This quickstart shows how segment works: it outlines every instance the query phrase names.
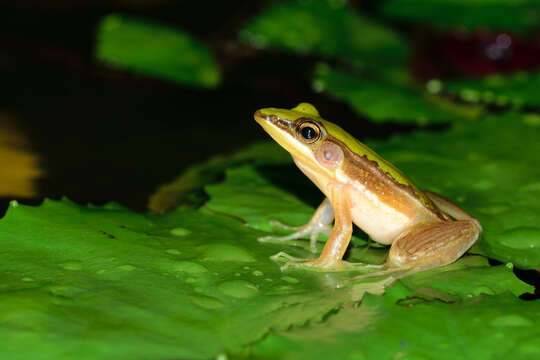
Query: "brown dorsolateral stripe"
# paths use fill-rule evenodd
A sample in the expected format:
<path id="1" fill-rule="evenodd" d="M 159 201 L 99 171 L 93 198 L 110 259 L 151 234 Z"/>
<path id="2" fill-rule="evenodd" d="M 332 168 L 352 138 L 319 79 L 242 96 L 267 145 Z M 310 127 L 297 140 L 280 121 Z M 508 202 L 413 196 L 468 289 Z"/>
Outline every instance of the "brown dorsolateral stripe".
<path id="1" fill-rule="evenodd" d="M 342 169 L 353 178 L 362 183 L 366 188 L 375 193 L 380 197 L 381 201 L 395 208 L 399 211 L 404 213 L 408 213 L 410 209 L 406 207 L 407 198 L 412 198 L 420 202 L 437 217 L 443 220 L 449 220 L 448 216 L 443 213 L 433 202 L 413 186 L 404 184 L 398 182 L 388 173 L 382 170 L 376 161 L 368 159 L 366 155 L 359 155 L 350 150 L 344 143 L 327 133 L 326 138 L 322 141 L 334 143 L 344 150 L 344 156 L 348 161 L 343 162 Z"/>

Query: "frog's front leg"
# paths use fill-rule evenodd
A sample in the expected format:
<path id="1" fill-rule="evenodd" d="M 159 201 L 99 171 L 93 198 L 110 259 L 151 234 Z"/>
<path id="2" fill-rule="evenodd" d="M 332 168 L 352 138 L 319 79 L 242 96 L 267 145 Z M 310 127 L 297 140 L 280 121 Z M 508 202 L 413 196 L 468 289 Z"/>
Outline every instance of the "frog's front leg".
<path id="1" fill-rule="evenodd" d="M 328 239 L 319 257 L 315 259 L 300 259 L 291 257 L 284 253 L 280 253 L 273 257 L 274 259 L 281 258 L 288 260 L 282 269 L 292 266 L 302 267 L 319 268 L 325 270 L 331 269 L 338 270 L 343 267 L 341 266 L 347 264 L 342 259 L 346 251 L 352 235 L 352 221 L 349 200 L 349 195 L 346 187 L 342 186 L 338 186 L 332 189 L 331 199 L 335 218 L 334 225 L 331 231 Z"/>
<path id="2" fill-rule="evenodd" d="M 308 223 L 302 226 L 296 227 L 288 226 L 276 221 L 272 221 L 270 224 L 290 230 L 295 230 L 295 232 L 289 235 L 280 237 L 274 236 L 267 236 L 257 239 L 261 242 L 283 242 L 301 238 L 307 235 L 310 235 L 310 250 L 315 253 L 316 251 L 316 244 L 319 234 L 329 235 L 331 230 L 331 224 L 334 218 L 334 210 L 331 203 L 328 198 L 325 198 L 316 211 Z"/>

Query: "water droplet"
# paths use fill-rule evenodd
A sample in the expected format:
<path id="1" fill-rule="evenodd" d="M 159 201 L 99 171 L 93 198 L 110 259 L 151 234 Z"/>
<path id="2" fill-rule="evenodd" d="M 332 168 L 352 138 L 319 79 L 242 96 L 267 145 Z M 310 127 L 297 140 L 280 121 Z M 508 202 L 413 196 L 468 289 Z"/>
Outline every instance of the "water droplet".
<path id="1" fill-rule="evenodd" d="M 21 280 L 21 281 L 26 282 L 34 282 L 35 280 L 33 278 L 29 277 L 23 277 Z"/>
<path id="2" fill-rule="evenodd" d="M 263 272 L 258 270 L 255 270 L 251 273 L 255 276 L 263 276 L 264 274 Z"/>
<path id="3" fill-rule="evenodd" d="M 441 80 L 437 79 L 430 79 L 426 84 L 426 88 L 429 93 L 435 94 L 439 93 L 442 89 L 443 88 L 443 84 Z"/>
<path id="4" fill-rule="evenodd" d="M 198 274 L 203 273 L 208 271 L 208 269 L 202 265 L 193 262 L 187 261 L 177 261 L 179 262 L 175 262 L 172 266 L 172 270 L 174 271 L 185 272 L 191 274 Z"/>
<path id="5" fill-rule="evenodd" d="M 182 253 L 179 250 L 175 249 L 168 249 L 167 248 L 166 253 L 173 255 L 179 255 Z"/>
<path id="6" fill-rule="evenodd" d="M 501 327 L 514 327 L 529 326 L 533 326 L 534 322 L 529 319 L 517 314 L 507 314 L 493 319 L 488 323 L 492 326 Z"/>
<path id="7" fill-rule="evenodd" d="M 177 236 L 186 236 L 190 234 L 191 234 L 191 232 L 190 230 L 179 227 L 171 230 L 170 231 L 171 234 Z"/>
<path id="8" fill-rule="evenodd" d="M 82 269 L 82 263 L 79 261 L 70 261 L 60 264 L 61 267 L 66 270 L 74 271 L 78 271 Z"/>
<path id="9" fill-rule="evenodd" d="M 324 81 L 319 79 L 317 79 L 313 81 L 312 86 L 313 90 L 317 93 L 323 92 L 324 91 L 326 86 Z"/>
<path id="10" fill-rule="evenodd" d="M 244 270 L 248 270 L 251 268 L 248 266 L 244 266 L 243 268 Z"/>
<path id="11" fill-rule="evenodd" d="M 191 284 L 197 282 L 197 279 L 193 277 L 189 277 L 184 280 L 184 281 L 189 284 Z"/>
<path id="12" fill-rule="evenodd" d="M 524 114 L 522 117 L 522 119 L 523 123 L 529 126 L 534 127 L 539 127 L 540 125 L 540 115 L 538 114 Z"/>
<path id="13" fill-rule="evenodd" d="M 490 288 L 486 286 L 476 286 L 478 287 L 474 287 L 472 291 L 475 296 L 479 296 L 480 294 L 495 295 L 495 292 Z"/>
<path id="14" fill-rule="evenodd" d="M 255 259 L 249 252 L 242 248 L 229 244 L 225 244 L 211 244 L 200 246 L 199 248 L 203 253 L 203 260 L 208 261 L 222 261 L 245 262 L 254 262 Z"/>
<path id="15" fill-rule="evenodd" d="M 76 287 L 72 286 L 57 285 L 53 285 L 48 287 L 47 288 L 53 295 L 65 297 L 73 297 L 82 292 L 82 290 Z"/>
<path id="16" fill-rule="evenodd" d="M 478 102 L 480 97 L 480 93 L 476 90 L 467 88 L 460 90 L 460 95 L 465 101 L 472 102 Z"/>
<path id="17" fill-rule="evenodd" d="M 540 247 L 540 229 L 533 227 L 519 227 L 504 232 L 500 237 L 500 243 L 508 247 L 516 249 L 528 249 L 538 247 Z"/>
<path id="18" fill-rule="evenodd" d="M 238 298 L 248 298 L 252 297 L 257 294 L 258 290 L 257 286 L 248 281 L 242 280 L 234 280 L 230 281 L 227 281 L 219 285 L 218 288 L 223 294 L 233 297 Z"/>
<path id="19" fill-rule="evenodd" d="M 503 204 L 492 204 L 487 206 L 479 208 L 478 211 L 488 215 L 496 215 L 501 214 L 510 210 L 510 206 Z"/>
<path id="20" fill-rule="evenodd" d="M 136 269 L 136 267 L 132 265 L 128 264 L 124 264 L 124 265 L 117 266 L 116 269 L 124 271 L 132 271 Z"/>
<path id="21" fill-rule="evenodd" d="M 530 192 L 536 192 L 540 191 L 540 182 L 533 182 L 520 187 L 519 190 L 519 191 Z"/>
<path id="22" fill-rule="evenodd" d="M 282 279 L 282 280 L 291 284 L 294 284 L 299 283 L 299 280 L 295 278 L 288 276 L 284 276 L 280 278 Z"/>
<path id="23" fill-rule="evenodd" d="M 494 185 L 494 183 L 492 180 L 488 179 L 482 179 L 484 180 L 479 180 L 474 183 L 473 182 L 473 187 L 478 190 L 487 190 L 491 189 Z"/>
<path id="24" fill-rule="evenodd" d="M 218 309 L 223 307 L 225 305 L 219 299 L 212 297 L 201 295 L 193 295 L 195 296 L 190 296 L 190 298 L 194 304 L 198 306 L 203 308 L 212 310 L 213 309 Z"/>

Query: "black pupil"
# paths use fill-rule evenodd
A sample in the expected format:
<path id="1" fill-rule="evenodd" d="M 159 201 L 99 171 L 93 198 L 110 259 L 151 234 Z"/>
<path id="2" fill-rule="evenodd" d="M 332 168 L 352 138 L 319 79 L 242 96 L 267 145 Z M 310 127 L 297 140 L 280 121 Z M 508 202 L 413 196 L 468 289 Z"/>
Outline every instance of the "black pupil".
<path id="1" fill-rule="evenodd" d="M 317 132 L 316 131 L 313 127 L 309 126 L 306 126 L 301 129 L 301 134 L 304 139 L 309 140 L 313 139 L 317 136 Z"/>

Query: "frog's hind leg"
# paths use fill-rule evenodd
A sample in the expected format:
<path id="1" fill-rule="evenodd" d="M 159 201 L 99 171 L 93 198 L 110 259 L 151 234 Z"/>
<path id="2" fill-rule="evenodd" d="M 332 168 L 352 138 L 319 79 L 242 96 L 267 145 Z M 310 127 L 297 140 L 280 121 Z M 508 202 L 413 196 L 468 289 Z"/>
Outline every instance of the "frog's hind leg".
<path id="1" fill-rule="evenodd" d="M 334 219 L 334 210 L 331 203 L 328 198 L 325 198 L 316 211 L 308 223 L 302 226 L 294 227 L 286 225 L 274 220 L 270 222 L 274 226 L 280 227 L 289 230 L 295 230 L 295 232 L 286 236 L 267 236 L 259 238 L 258 241 L 263 242 L 284 242 L 304 237 L 309 234 L 310 238 L 310 251 L 316 253 L 316 244 L 319 234 L 329 235 L 332 229 L 331 224 Z"/>
<path id="2" fill-rule="evenodd" d="M 383 269 L 379 271 L 358 276 L 351 279 L 349 281 L 381 276 L 390 275 L 396 280 L 418 272 L 449 264 L 455 261 L 465 253 L 474 243 L 478 238 L 481 232 L 481 227 L 475 219 L 470 218 L 466 220 L 450 221 L 444 221 L 417 225 L 400 236 L 392 245 Z"/>

